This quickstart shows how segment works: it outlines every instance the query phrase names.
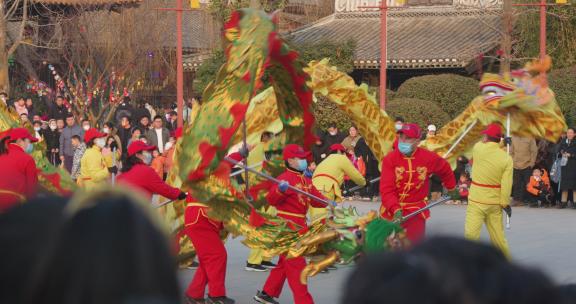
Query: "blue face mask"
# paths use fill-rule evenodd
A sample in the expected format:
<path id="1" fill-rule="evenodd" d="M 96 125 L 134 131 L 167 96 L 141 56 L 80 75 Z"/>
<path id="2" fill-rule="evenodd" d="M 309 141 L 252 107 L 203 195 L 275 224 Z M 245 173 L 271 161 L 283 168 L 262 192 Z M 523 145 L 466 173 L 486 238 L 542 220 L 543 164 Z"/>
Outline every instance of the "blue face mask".
<path id="1" fill-rule="evenodd" d="M 25 151 L 28 155 L 29 154 L 33 152 L 33 146 L 30 142 L 25 149 Z"/>
<path id="2" fill-rule="evenodd" d="M 412 154 L 413 150 L 413 145 L 409 143 L 399 142 L 398 145 L 398 150 L 403 154 L 407 156 Z"/>
<path id="3" fill-rule="evenodd" d="M 299 159 L 298 162 L 298 168 L 295 168 L 299 171 L 303 171 L 302 172 L 306 170 L 308 166 L 307 161 L 306 159 Z"/>
<path id="4" fill-rule="evenodd" d="M 150 165 L 152 161 L 152 155 L 148 152 L 144 152 L 146 153 L 143 153 L 144 158 L 143 162 L 147 165 Z"/>

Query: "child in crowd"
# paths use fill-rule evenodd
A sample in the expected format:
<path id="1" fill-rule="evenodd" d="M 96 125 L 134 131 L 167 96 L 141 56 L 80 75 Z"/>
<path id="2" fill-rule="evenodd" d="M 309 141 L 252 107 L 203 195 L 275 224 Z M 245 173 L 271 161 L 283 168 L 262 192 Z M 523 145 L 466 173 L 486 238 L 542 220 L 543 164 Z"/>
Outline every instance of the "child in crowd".
<path id="1" fill-rule="evenodd" d="M 164 168 L 164 172 L 167 177 L 168 172 L 170 172 L 173 166 L 174 150 L 175 152 L 176 138 L 174 137 L 170 137 L 168 142 L 165 144 L 163 156 L 165 157 Z"/>
<path id="2" fill-rule="evenodd" d="M 469 178 L 467 174 L 466 173 L 462 173 L 459 178 L 458 185 L 458 191 L 460 198 L 461 202 L 466 205 L 469 192 L 470 185 L 471 183 Z"/>
<path id="3" fill-rule="evenodd" d="M 546 170 L 535 168 L 527 186 L 527 190 L 529 194 L 529 201 L 530 207 L 541 207 L 543 203 L 550 205 L 552 201 L 551 198 L 550 186 L 550 182 Z"/>
<path id="4" fill-rule="evenodd" d="M 74 149 L 73 160 L 73 164 L 71 174 L 72 179 L 76 182 L 80 174 L 81 164 L 81 160 L 86 150 L 86 145 L 78 135 L 73 135 L 71 138 L 71 144 Z"/>
<path id="5" fill-rule="evenodd" d="M 146 135 L 143 134 L 139 136 L 139 140 L 145 143 L 146 144 L 148 144 L 148 140 L 146 136 Z"/>
<path id="6" fill-rule="evenodd" d="M 312 178 L 314 172 L 316 168 L 316 163 L 312 161 L 312 162 L 309 163 L 307 169 L 304 171 L 304 175 L 309 178 Z"/>
<path id="7" fill-rule="evenodd" d="M 152 151 L 152 155 L 153 159 L 150 166 L 151 166 L 161 179 L 164 179 L 164 167 L 166 158 L 161 154 L 157 148 L 156 149 Z"/>

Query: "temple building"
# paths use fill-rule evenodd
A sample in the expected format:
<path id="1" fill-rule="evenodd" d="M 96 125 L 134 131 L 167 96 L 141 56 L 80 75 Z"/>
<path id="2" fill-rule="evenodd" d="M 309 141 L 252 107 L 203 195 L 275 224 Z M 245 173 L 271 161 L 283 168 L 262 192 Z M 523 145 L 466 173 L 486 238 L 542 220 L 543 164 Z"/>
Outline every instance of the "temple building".
<path id="1" fill-rule="evenodd" d="M 495 58 L 501 40 L 502 14 L 501 0 L 432 0 L 409 0 L 405 3 L 398 3 L 393 0 L 387 0 L 389 8 L 387 18 L 387 73 L 388 87 L 395 88 L 408 78 L 421 75 L 445 73 L 453 73 L 467 75 L 478 73 Z M 296 44 L 312 44 L 324 41 L 338 42 L 355 41 L 354 64 L 355 69 L 352 75 L 357 82 L 363 82 L 375 87 L 379 85 L 380 49 L 380 12 L 376 9 L 362 8 L 366 6 L 379 6 L 380 0 L 335 0 L 335 13 L 292 31 L 287 36 Z"/>

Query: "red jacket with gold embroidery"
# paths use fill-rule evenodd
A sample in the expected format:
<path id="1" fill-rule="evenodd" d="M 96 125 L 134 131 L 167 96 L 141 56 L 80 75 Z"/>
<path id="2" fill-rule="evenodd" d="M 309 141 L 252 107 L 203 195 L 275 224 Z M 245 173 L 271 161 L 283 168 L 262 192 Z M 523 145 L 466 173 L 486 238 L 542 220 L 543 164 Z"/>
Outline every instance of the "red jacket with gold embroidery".
<path id="1" fill-rule="evenodd" d="M 7 147 L 7 153 L 0 155 L 0 167 L 2 171 L 0 175 L 0 213 L 13 206 L 28 199 L 33 198 L 36 194 L 38 183 L 37 173 L 38 171 L 34 159 L 19 146 L 11 143 Z"/>
<path id="2" fill-rule="evenodd" d="M 306 215 L 308 211 L 308 207 L 312 206 L 317 208 L 326 207 L 323 203 L 317 201 L 296 192 L 290 189 L 283 193 L 280 192 L 276 183 L 266 196 L 268 203 L 276 207 L 278 216 L 289 220 L 297 224 L 302 228 L 307 226 L 306 221 Z M 287 169 L 286 171 L 277 177 L 277 179 L 287 181 L 291 186 L 296 187 L 313 195 L 327 200 L 321 192 L 314 187 L 310 178 L 306 177 L 300 172 Z"/>
<path id="3" fill-rule="evenodd" d="M 417 148 L 413 155 L 409 157 L 405 156 L 396 149 L 392 151 L 383 159 L 381 171 L 380 190 L 382 201 L 380 213 L 382 217 L 391 219 L 398 209 L 402 209 L 403 216 L 409 214 L 426 206 L 426 201 L 429 191 L 429 179 L 431 174 L 435 174 L 441 179 L 444 186 L 448 189 L 454 189 L 456 185 L 455 177 L 448 162 L 433 152 L 421 148 Z M 425 218 L 429 218 L 429 211 L 421 213 Z"/>

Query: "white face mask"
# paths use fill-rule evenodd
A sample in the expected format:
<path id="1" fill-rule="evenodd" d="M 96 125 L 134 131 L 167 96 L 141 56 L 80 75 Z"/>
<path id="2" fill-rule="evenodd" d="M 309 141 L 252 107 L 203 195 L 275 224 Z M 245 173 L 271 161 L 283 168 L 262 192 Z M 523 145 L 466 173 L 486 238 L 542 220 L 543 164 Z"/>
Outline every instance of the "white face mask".
<path id="1" fill-rule="evenodd" d="M 40 131 L 41 129 L 41 127 L 34 127 L 35 132 L 36 131 Z"/>
<path id="2" fill-rule="evenodd" d="M 51 125 L 49 126 L 52 131 L 56 130 L 57 129 L 57 125 Z"/>
<path id="3" fill-rule="evenodd" d="M 87 131 L 90 129 L 90 126 L 88 125 L 84 125 L 83 128 L 86 132 Z"/>
<path id="4" fill-rule="evenodd" d="M 103 128 L 103 132 L 107 134 L 111 133 L 110 132 L 110 129 L 108 128 Z"/>
<path id="5" fill-rule="evenodd" d="M 106 143 L 106 140 L 103 136 L 102 138 L 98 138 L 94 140 L 95 145 L 101 148 L 104 148 Z"/>

